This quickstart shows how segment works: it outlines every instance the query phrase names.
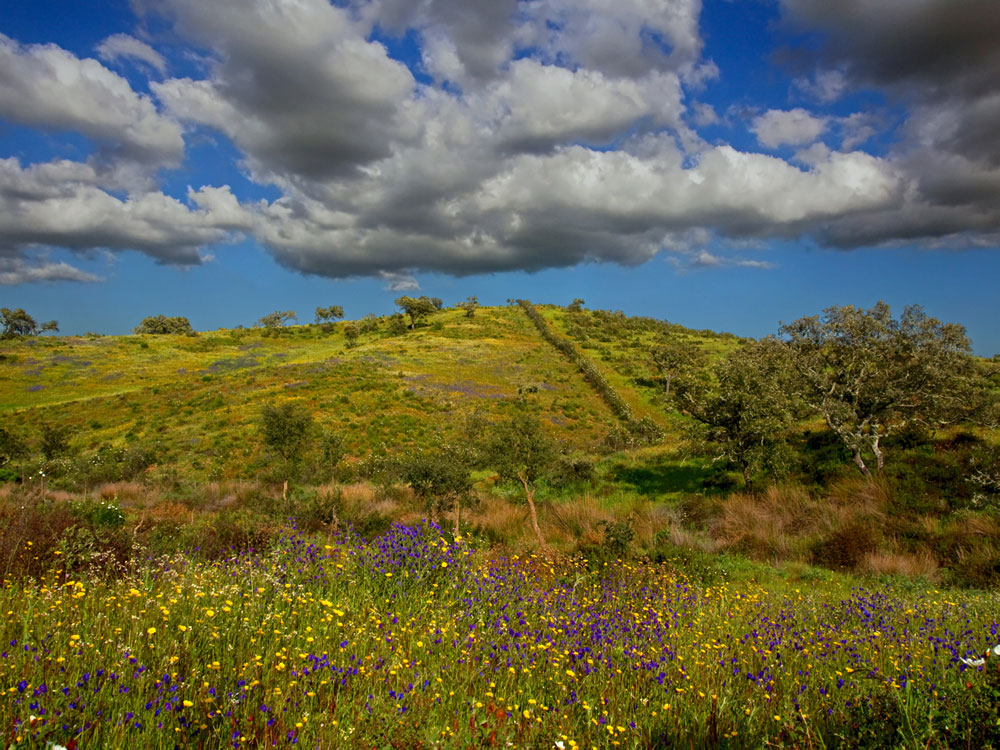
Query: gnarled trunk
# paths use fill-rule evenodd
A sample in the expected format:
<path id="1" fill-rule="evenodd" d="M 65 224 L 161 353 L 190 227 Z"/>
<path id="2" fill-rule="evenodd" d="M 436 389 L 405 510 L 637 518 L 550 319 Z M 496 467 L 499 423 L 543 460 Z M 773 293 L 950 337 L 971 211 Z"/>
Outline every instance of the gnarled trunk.
<path id="1" fill-rule="evenodd" d="M 853 455 L 853 459 L 855 463 L 864 476 L 870 479 L 872 478 L 871 472 L 866 465 L 861 454 L 860 449 L 856 449 Z"/>
<path id="2" fill-rule="evenodd" d="M 521 482 L 524 489 L 529 509 L 529 514 L 533 530 L 540 546 L 544 550 L 548 549 L 547 545 L 542 535 L 539 525 L 536 507 L 533 501 L 534 490 L 530 485 L 526 477 L 523 473 L 519 473 L 518 477 Z"/>

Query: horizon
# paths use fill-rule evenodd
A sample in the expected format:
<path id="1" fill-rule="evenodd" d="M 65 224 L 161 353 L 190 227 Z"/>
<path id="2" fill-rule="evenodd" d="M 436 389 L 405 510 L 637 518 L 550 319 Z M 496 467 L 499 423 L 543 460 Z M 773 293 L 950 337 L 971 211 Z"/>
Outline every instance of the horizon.
<path id="1" fill-rule="evenodd" d="M 0 304 L 60 322 L 61 335 L 127 333 L 149 315 L 185 316 L 198 331 L 247 326 L 274 309 L 295 309 L 307 323 L 314 307 L 339 304 L 350 319 L 391 313 L 400 294 L 440 297 L 450 306 L 474 294 L 486 306 L 514 297 L 561 306 L 580 296 L 587 305 L 755 338 L 831 306 L 919 305 L 937 319 L 964 325 L 981 357 L 999 353 L 1000 139 L 993 134 L 1000 98 L 1000 5 L 982 0 L 914 0 L 889 7 L 874 0 L 834 7 L 817 0 L 606 2 L 489 0 L 471 13 L 457 0 L 410 4 L 394 0 L 196 3 L 192 0 L 119 0 L 94 8 L 41 0 L 0 14 Z"/>

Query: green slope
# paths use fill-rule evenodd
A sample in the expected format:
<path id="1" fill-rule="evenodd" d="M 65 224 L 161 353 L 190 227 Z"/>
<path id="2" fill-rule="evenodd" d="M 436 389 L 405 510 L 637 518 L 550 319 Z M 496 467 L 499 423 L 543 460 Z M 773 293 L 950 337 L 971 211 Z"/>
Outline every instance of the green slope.
<path id="1" fill-rule="evenodd" d="M 544 418 L 554 434 L 579 449 L 590 450 L 618 421 L 573 365 L 539 337 L 537 330 L 517 307 L 481 308 L 471 320 L 460 310 L 444 310 L 413 331 L 393 337 L 383 319 L 377 332 L 363 333 L 356 348 L 348 348 L 341 323 L 328 333 L 318 326 L 298 326 L 274 332 L 259 329 L 223 330 L 191 336 L 148 336 L 40 338 L 0 343 L 0 410 L 6 423 L 30 439 L 44 424 L 68 426 L 76 449 L 87 451 L 103 445 L 156 444 L 160 463 L 176 464 L 185 475 L 218 477 L 239 476 L 265 463 L 255 430 L 261 405 L 295 399 L 308 406 L 321 426 L 344 435 L 350 453 L 361 457 L 377 447 L 403 448 L 456 438 L 468 415 L 479 412 L 492 419 L 505 413 L 518 401 L 525 401 Z M 609 375 L 647 414 L 656 411 L 637 396 L 624 375 L 605 362 Z"/>

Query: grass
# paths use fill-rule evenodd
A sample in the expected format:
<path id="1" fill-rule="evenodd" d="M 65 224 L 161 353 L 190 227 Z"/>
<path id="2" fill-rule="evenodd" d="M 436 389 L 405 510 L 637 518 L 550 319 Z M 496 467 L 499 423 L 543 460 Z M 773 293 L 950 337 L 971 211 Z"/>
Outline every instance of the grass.
<path id="1" fill-rule="evenodd" d="M 6 582 L 1 592 L 3 650 L 0 654 L 0 725 L 14 747 L 41 747 L 49 743 L 82 747 L 251 747 L 279 745 L 421 748 L 508 747 L 704 747 L 949 746 L 996 741 L 996 704 L 986 700 L 999 683 L 993 656 L 980 668 L 965 665 L 997 643 L 996 595 L 961 595 L 928 589 L 865 591 L 836 576 L 810 580 L 806 587 L 772 569 L 757 583 L 740 568 L 707 586 L 673 562 L 549 560 L 530 555 L 500 556 L 426 525 L 394 528 L 370 544 L 348 537 L 311 537 L 287 528 L 270 548 L 209 563 L 183 553 L 144 561 L 118 571 L 67 576 L 54 558 L 50 573 L 31 583 Z"/>
<path id="2" fill-rule="evenodd" d="M 0 408 L 6 429 L 27 437 L 34 455 L 14 462 L 22 481 L 0 484 L 0 692 L 0 741 L 15 746 L 257 747 L 297 743 L 317 747 L 952 747 L 999 744 L 1000 671 L 992 655 L 981 668 L 966 664 L 1000 641 L 995 615 L 1000 536 L 996 499 L 964 480 L 996 435 L 956 429 L 919 444 L 890 444 L 891 462 L 877 483 L 855 478 L 838 445 L 816 425 L 804 425 L 794 445 L 792 475 L 759 493 L 735 492 L 730 474 L 685 439 L 685 416 L 664 408 L 645 351 L 661 336 L 687 337 L 716 358 L 739 344 L 737 338 L 611 314 L 542 308 L 546 321 L 583 350 L 636 416 L 651 416 L 665 432 L 663 443 L 611 453 L 605 438 L 620 421 L 581 375 L 516 308 L 480 308 L 474 319 L 448 309 L 406 335 L 390 335 L 385 319 L 349 348 L 340 324 L 171 336 L 51 338 L 0 342 Z M 474 473 L 475 491 L 462 508 L 459 537 L 422 522 L 428 508 L 379 465 L 413 448 L 477 439 L 465 425 L 502 418 L 516 408 L 531 409 L 574 454 L 562 482 L 542 482 L 536 495 L 542 531 L 555 556 L 536 556 L 519 487 L 501 485 L 487 466 Z M 344 456 L 324 457 L 319 433 L 302 461 L 293 465 L 268 454 L 256 427 L 262 404 L 305 404 L 323 434 L 342 437 Z M 68 428 L 67 454 L 41 459 L 42 425 Z M 451 530 L 454 517 L 445 511 L 437 521 Z"/>
<path id="3" fill-rule="evenodd" d="M 478 411 L 490 416 L 504 414 L 515 401 L 527 399 L 560 438 L 581 448 L 597 442 L 616 424 L 613 416 L 568 364 L 542 344 L 528 321 L 512 308 L 483 308 L 471 321 L 460 311 L 443 311 L 430 324 L 400 337 L 387 336 L 385 323 L 380 332 L 364 334 L 356 348 L 348 348 L 340 327 L 330 334 L 315 326 L 292 327 L 274 334 L 257 329 L 214 332 L 197 336 L 144 336 L 44 339 L 2 342 L 4 365 L 0 378 L 0 411 L 12 427 L 32 436 L 44 423 L 68 426 L 75 449 L 89 451 L 106 444 L 146 443 L 157 446 L 158 462 L 195 481 L 255 477 L 268 458 L 259 452 L 255 424 L 262 404 L 292 399 L 306 403 L 323 429 L 345 433 L 351 455 L 362 456 L 381 445 L 402 449 L 443 437 L 453 440 L 464 417 Z"/>

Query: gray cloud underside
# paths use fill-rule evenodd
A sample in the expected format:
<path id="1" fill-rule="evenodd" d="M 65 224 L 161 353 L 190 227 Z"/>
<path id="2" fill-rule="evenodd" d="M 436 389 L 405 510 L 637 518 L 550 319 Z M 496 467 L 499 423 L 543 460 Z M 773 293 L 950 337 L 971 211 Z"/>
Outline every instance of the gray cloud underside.
<path id="1" fill-rule="evenodd" d="M 923 0 L 917 3 L 783 1 L 787 22 L 827 33 L 829 41 L 794 85 L 803 95 L 828 103 L 852 86 L 877 86 L 903 101 L 909 112 L 899 145 L 884 159 L 856 150 L 886 124 L 874 113 L 829 119 L 800 108 L 762 112 L 751 125 L 762 147 L 801 146 L 795 162 L 702 141 L 695 128 L 718 119 L 711 108 L 687 100 L 716 71 L 698 36 L 699 0 L 486 0 L 473 6 L 457 0 L 372 0 L 338 8 L 325 1 L 135 0 L 137 13 L 162 17 L 210 61 L 204 78 L 169 78 L 149 83 L 154 98 L 138 94 L 97 60 L 82 59 L 52 45 L 31 47 L 0 36 L 0 117 L 36 127 L 83 132 L 99 144 L 99 154 L 86 163 L 61 161 L 23 167 L 15 159 L 0 160 L 0 258 L 15 275 L 33 247 L 136 249 L 166 264 L 200 264 L 204 248 L 242 234 L 256 238 L 290 269 L 327 276 L 380 275 L 391 285 L 411 284 L 407 271 L 432 270 L 455 274 L 567 266 L 592 259 L 637 265 L 665 249 L 689 255 L 691 267 L 767 262 L 717 257 L 704 248 L 713 237 L 810 237 L 843 248 L 902 242 L 986 244 L 1000 229 L 1000 147 L 991 126 L 1000 119 L 1000 54 L 989 41 L 1000 37 L 993 0 Z M 155 171 L 183 159 L 183 128 L 214 129 L 243 153 L 242 167 L 253 181 L 278 186 L 283 196 L 272 202 L 238 202 L 226 186 L 199 188 L 178 201 L 155 190 Z M 422 83 L 371 37 L 374 30 L 418 33 L 429 83 Z M 162 72 L 169 69 L 153 48 L 123 34 L 104 41 L 99 51 L 105 60 L 138 59 Z M 909 51 L 926 42 L 927 66 Z"/>
<path id="2" fill-rule="evenodd" d="M 950 236 L 967 236 L 972 245 L 1000 228 L 1000 139 L 996 135 L 1000 111 L 1000 6 L 993 0 L 918 0 L 914 2 L 884 2 L 880 0 L 834 3 L 819 0 L 782 0 L 787 21 L 801 28 L 827 33 L 829 42 L 819 53 L 818 64 L 843 71 L 850 85 L 880 88 L 909 110 L 902 139 L 890 157 L 906 184 L 908 200 L 894 213 L 877 212 L 863 219 L 840 222 L 825 230 L 821 236 L 843 247 L 911 239 L 931 241 Z"/>
<path id="3" fill-rule="evenodd" d="M 15 285 L 27 283 L 48 282 L 63 282 L 67 281 L 89 283 L 101 281 L 100 277 L 81 270 L 65 262 L 51 262 L 46 260 L 32 261 L 22 258 L 8 258 L 0 256 L 0 285 Z"/>

